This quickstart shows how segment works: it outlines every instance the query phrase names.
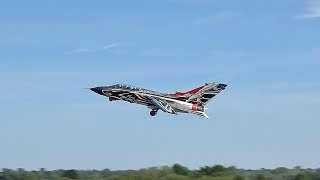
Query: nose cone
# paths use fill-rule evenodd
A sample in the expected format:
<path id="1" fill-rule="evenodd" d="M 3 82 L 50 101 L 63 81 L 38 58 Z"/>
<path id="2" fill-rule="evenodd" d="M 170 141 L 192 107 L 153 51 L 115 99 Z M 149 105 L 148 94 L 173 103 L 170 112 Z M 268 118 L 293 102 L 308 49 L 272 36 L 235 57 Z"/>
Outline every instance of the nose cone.
<path id="1" fill-rule="evenodd" d="M 101 87 L 93 87 L 95 88 L 90 88 L 90 90 L 98 94 L 103 95 L 104 95 L 102 91 L 103 88 Z"/>

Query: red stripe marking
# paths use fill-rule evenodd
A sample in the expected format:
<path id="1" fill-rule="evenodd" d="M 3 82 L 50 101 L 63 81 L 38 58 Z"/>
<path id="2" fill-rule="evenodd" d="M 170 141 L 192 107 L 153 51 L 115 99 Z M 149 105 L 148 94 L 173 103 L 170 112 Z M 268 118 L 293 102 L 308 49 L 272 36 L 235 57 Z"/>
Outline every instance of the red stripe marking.
<path id="1" fill-rule="evenodd" d="M 187 92 L 177 92 L 171 95 L 178 96 L 182 96 L 186 94 L 195 94 L 203 88 L 205 86 L 201 86 L 199 87 L 194 89 Z"/>
<path id="2" fill-rule="evenodd" d="M 204 87 L 205 86 L 200 86 L 202 87 L 199 87 L 187 92 L 187 93 L 191 94 L 195 94 L 196 93 Z"/>

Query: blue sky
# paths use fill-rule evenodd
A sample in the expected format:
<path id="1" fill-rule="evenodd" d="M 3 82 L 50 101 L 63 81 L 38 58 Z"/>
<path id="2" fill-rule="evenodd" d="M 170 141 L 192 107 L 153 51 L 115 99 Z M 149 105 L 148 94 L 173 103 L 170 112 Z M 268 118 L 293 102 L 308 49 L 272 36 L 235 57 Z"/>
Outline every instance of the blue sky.
<path id="1" fill-rule="evenodd" d="M 274 1 L 191 0 L 87 1 L 37 1 L 26 1 L 2 1 L 0 7 L 0 103 L 1 140 L 0 151 L 0 167 L 35 169 L 43 167 L 50 169 L 66 168 L 89 169 L 132 169 L 181 163 L 191 168 L 214 164 L 231 165 L 243 168 L 265 168 L 302 166 L 315 168 L 320 166 L 320 112 L 319 73 L 320 61 L 320 0 L 294 1 L 290 0 Z M 83 88 L 122 82 L 163 92 L 185 91 L 212 80 L 230 85 L 210 103 L 207 112 L 211 119 L 201 119 L 193 115 L 182 114 L 177 116 L 161 113 L 151 119 L 148 108 L 123 102 L 111 102 Z"/>

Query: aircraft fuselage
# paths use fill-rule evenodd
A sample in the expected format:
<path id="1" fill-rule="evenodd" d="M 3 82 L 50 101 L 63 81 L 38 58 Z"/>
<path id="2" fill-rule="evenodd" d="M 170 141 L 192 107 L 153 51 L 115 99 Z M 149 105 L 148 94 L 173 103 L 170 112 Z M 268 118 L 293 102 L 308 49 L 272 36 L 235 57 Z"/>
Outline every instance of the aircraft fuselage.
<path id="1" fill-rule="evenodd" d="M 96 87 L 89 89 L 100 95 L 108 97 L 110 101 L 114 101 L 121 100 L 146 106 L 151 109 L 150 115 L 154 116 L 157 112 L 160 109 L 165 112 L 173 114 L 177 114 L 177 112 L 186 113 L 193 113 L 202 117 L 209 118 L 204 112 L 204 105 L 213 97 L 221 91 L 224 90 L 227 85 L 218 83 L 208 83 L 203 86 L 197 88 L 187 92 L 186 93 L 178 92 L 172 94 L 162 93 L 146 89 L 123 84 L 118 84 L 110 86 L 104 86 Z"/>

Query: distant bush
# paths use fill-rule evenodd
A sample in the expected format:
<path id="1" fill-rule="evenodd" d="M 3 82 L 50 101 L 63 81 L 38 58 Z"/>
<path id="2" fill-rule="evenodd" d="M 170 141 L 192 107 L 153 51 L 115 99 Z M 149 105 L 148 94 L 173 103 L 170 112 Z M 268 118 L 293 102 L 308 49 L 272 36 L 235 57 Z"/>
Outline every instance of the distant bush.
<path id="1" fill-rule="evenodd" d="M 311 179 L 307 174 L 303 173 L 299 173 L 299 174 L 295 176 L 293 180 L 311 180 Z"/>
<path id="2" fill-rule="evenodd" d="M 240 175 L 235 175 L 233 179 L 234 180 L 245 180 L 244 176 Z"/>
<path id="3" fill-rule="evenodd" d="M 100 170 L 55 170 L 49 171 L 43 168 L 37 171 L 28 171 L 21 168 L 16 170 L 4 169 L 0 173 L 0 180 L 56 180 L 54 179 L 62 180 L 75 179 L 88 180 L 86 179 L 95 180 L 159 180 L 189 180 L 193 179 L 198 180 L 320 180 L 320 169 L 304 169 L 300 167 L 291 169 L 282 167 L 273 169 L 247 170 L 243 169 L 239 169 L 233 166 L 225 167 L 221 165 L 207 166 L 202 167 L 196 170 L 191 170 L 180 164 L 175 164 L 172 166 L 154 167 L 137 170 L 119 170 L 113 171 L 108 169 Z"/>
<path id="4" fill-rule="evenodd" d="M 183 166 L 179 164 L 175 164 L 172 168 L 173 168 L 173 172 L 179 175 L 189 176 L 190 174 L 190 172 L 188 168 Z"/>
<path id="5" fill-rule="evenodd" d="M 261 174 L 257 174 L 259 175 L 256 175 L 255 180 L 266 180 L 265 176 Z"/>
<path id="6" fill-rule="evenodd" d="M 63 172 L 62 177 L 65 177 L 71 179 L 78 179 L 79 177 L 78 173 L 76 172 L 78 171 L 71 169 L 73 170 L 68 170 L 64 171 L 64 174 Z"/>

